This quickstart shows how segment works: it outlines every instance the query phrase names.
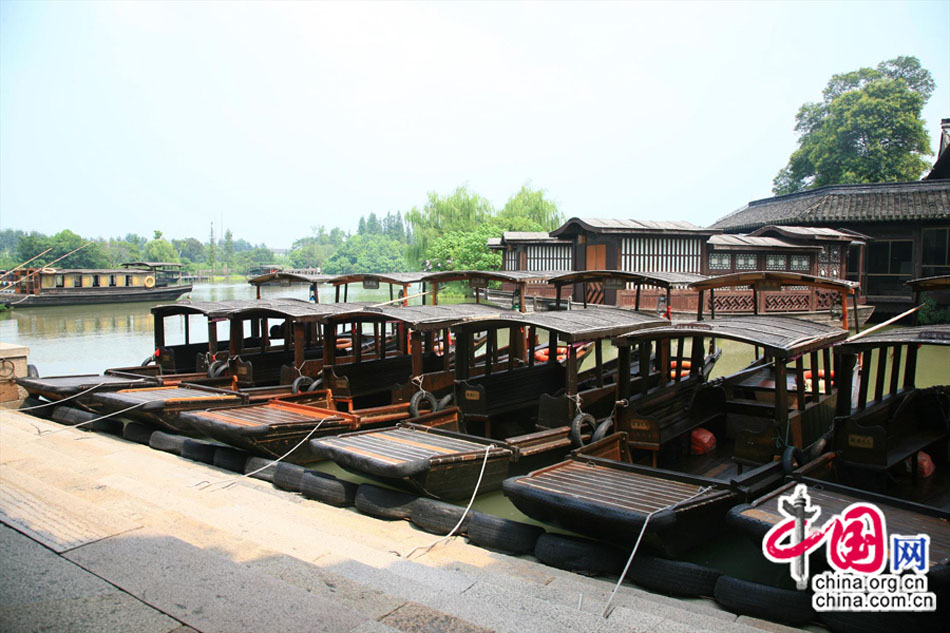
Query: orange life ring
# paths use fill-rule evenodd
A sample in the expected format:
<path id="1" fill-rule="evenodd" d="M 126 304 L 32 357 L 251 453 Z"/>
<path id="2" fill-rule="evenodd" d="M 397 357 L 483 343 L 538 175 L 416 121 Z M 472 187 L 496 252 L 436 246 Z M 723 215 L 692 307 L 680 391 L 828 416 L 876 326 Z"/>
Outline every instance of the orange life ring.
<path id="1" fill-rule="evenodd" d="M 691 369 L 692 365 L 691 360 L 682 360 L 679 364 L 676 360 L 672 360 L 670 364 L 670 368 Z"/>
<path id="2" fill-rule="evenodd" d="M 803 373 L 803 378 L 806 380 L 810 380 L 813 378 L 813 374 L 812 370 L 805 370 Z M 818 378 L 821 379 L 825 378 L 826 374 L 824 369 L 818 369 L 817 372 Z M 833 382 L 835 375 L 833 370 L 830 370 L 830 377 Z"/>
<path id="3" fill-rule="evenodd" d="M 549 348 L 546 347 L 535 352 L 534 356 L 537 361 L 542 362 L 548 362 L 549 358 Z M 565 346 L 557 346 L 557 359 L 559 362 L 565 360 L 567 357 L 567 352 L 568 348 Z"/>
<path id="4" fill-rule="evenodd" d="M 155 277 L 150 275 L 149 275 L 144 278 L 144 284 L 145 288 L 150 289 L 154 287 L 156 282 L 155 281 Z"/>
<path id="5" fill-rule="evenodd" d="M 341 350 L 347 350 L 352 349 L 352 339 L 348 338 L 338 338 L 336 342 L 336 349 Z"/>

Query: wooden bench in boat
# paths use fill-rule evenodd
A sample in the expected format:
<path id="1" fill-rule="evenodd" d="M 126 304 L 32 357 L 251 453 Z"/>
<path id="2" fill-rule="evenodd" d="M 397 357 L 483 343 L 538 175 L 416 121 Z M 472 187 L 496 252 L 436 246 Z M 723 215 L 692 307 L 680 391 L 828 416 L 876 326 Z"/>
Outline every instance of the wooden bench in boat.
<path id="1" fill-rule="evenodd" d="M 887 471 L 911 457 L 914 477 L 917 471 L 916 464 L 918 452 L 936 444 L 950 440 L 950 432 L 943 412 L 936 400 L 940 393 L 937 388 L 907 391 L 885 399 L 846 420 L 838 420 L 838 444 L 841 463 L 873 470 Z"/>
<path id="2" fill-rule="evenodd" d="M 410 356 L 402 355 L 389 358 L 335 365 L 330 367 L 324 367 L 324 385 L 333 392 L 335 400 L 351 409 L 355 406 L 354 399 L 390 394 L 395 384 L 407 382 L 412 372 L 412 360 Z M 425 354 L 423 358 L 424 368 L 435 365 L 432 359 L 437 359 L 438 365 L 441 366 L 441 359 L 433 354 Z"/>
<path id="3" fill-rule="evenodd" d="M 683 380 L 630 399 L 626 406 L 620 405 L 618 430 L 627 433 L 630 447 L 653 451 L 652 460 L 655 468 L 658 460 L 658 454 L 663 445 L 680 437 L 696 428 L 708 424 L 724 416 L 722 406 L 708 406 L 707 399 L 714 391 L 706 388 L 698 375 L 693 375 Z"/>
<path id="4" fill-rule="evenodd" d="M 544 363 L 539 365 L 518 367 L 508 371 L 459 382 L 456 386 L 456 400 L 465 417 L 487 421 L 493 416 L 525 410 L 536 412 L 541 395 L 552 395 L 565 387 L 566 369 L 558 363 Z"/>

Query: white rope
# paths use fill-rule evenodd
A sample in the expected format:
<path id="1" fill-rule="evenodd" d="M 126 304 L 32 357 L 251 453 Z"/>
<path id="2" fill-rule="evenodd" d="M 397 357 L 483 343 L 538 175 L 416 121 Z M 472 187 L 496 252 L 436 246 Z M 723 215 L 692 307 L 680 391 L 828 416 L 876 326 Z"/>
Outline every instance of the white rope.
<path id="1" fill-rule="evenodd" d="M 697 492 L 689 497 L 657 509 L 649 513 L 646 517 L 644 521 L 634 547 L 622 572 L 619 579 L 608 600 L 602 613 L 602 618 L 609 618 L 611 604 L 624 579 L 626 576 L 639 547 L 647 526 L 652 516 L 662 511 L 674 508 L 703 494 L 711 489 L 711 485 L 702 488 Z"/>
<path id="2" fill-rule="evenodd" d="M 196 487 L 202 490 L 208 490 L 214 487 L 223 484 L 227 484 L 214 490 L 223 490 L 229 488 L 242 479 L 250 477 L 277 464 L 290 455 L 308 440 L 320 427 L 325 422 L 343 420 L 341 416 L 332 416 L 320 420 L 308 434 L 292 448 L 284 454 L 272 461 L 257 469 L 239 476 L 215 482 L 202 481 L 192 485 L 191 487 Z"/>
<path id="3" fill-rule="evenodd" d="M 77 398 L 98 388 L 107 383 L 100 383 L 85 390 L 59 400 L 46 403 L 29 407 L 22 407 L 16 410 L 18 411 L 28 411 L 58 405 L 64 402 Z"/>
<path id="4" fill-rule="evenodd" d="M 427 546 L 418 546 L 414 548 L 403 557 L 407 559 L 411 557 L 417 550 L 424 549 L 422 556 L 430 551 L 437 545 L 453 537 L 462 524 L 469 513 L 476 497 L 481 484 L 487 463 L 490 451 L 495 445 L 490 443 L 486 448 L 481 468 L 477 482 L 471 498 L 463 514 L 453 529 L 446 535 L 438 539 Z"/>
<path id="5" fill-rule="evenodd" d="M 38 436 L 46 436 L 66 431 L 66 430 L 73 429 L 87 425 L 97 421 L 115 416 L 143 406 L 148 402 L 142 402 L 118 411 L 94 418 L 90 420 L 73 425 L 68 426 L 67 428 L 54 431 L 46 431 L 45 433 L 37 429 Z"/>

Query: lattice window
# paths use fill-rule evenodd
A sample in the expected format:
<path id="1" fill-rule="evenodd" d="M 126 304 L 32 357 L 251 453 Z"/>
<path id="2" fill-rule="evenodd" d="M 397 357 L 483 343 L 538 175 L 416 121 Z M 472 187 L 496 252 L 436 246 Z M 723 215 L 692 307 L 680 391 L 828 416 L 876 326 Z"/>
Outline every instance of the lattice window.
<path id="1" fill-rule="evenodd" d="M 756 256 L 747 254 L 737 254 L 735 257 L 735 270 L 755 270 L 757 267 Z"/>
<path id="2" fill-rule="evenodd" d="M 800 272 L 807 272 L 811 269 L 810 261 L 810 257 L 807 255 L 792 255 L 790 258 L 790 270 Z"/>
<path id="3" fill-rule="evenodd" d="M 709 270 L 731 270 L 731 255 L 727 253 L 709 253 Z"/>
<path id="4" fill-rule="evenodd" d="M 766 256 L 766 270 L 770 270 L 783 271 L 787 269 L 787 259 L 786 255 L 777 255 L 771 254 Z"/>
<path id="5" fill-rule="evenodd" d="M 528 245 L 527 250 L 526 265 L 528 271 L 569 271 L 573 270 L 572 251 L 572 246 L 568 244 L 561 245 Z"/>
<path id="6" fill-rule="evenodd" d="M 509 271 L 514 271 L 518 270 L 518 255 L 516 251 L 512 250 L 507 250 L 504 254 L 504 270 Z"/>
<path id="7" fill-rule="evenodd" d="M 668 272 L 701 273 L 701 256 L 703 239 L 688 237 L 637 237 L 635 238 L 624 238 L 621 243 L 621 270 L 631 272 Z"/>
<path id="8" fill-rule="evenodd" d="M 823 247 L 818 256 L 818 275 L 830 278 L 840 278 L 841 256 L 841 247 L 837 245 L 829 245 Z"/>

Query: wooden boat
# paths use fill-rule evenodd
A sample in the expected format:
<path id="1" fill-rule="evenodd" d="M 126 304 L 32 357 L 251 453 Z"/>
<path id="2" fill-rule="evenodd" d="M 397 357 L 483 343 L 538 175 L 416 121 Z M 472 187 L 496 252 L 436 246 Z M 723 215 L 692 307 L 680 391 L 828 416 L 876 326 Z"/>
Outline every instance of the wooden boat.
<path id="1" fill-rule="evenodd" d="M 322 372 L 322 385 L 331 390 L 338 407 L 351 410 L 407 401 L 419 388 L 441 397 L 452 389 L 454 345 L 448 329 L 459 323 L 496 317 L 504 311 L 496 307 L 476 304 L 453 304 L 449 305 L 398 306 L 389 305 L 338 312 L 325 318 L 324 364 Z M 384 339 L 395 340 L 395 346 L 384 344 Z"/>
<path id="2" fill-rule="evenodd" d="M 585 310 L 503 315 L 492 319 L 462 322 L 451 328 L 456 337 L 454 396 L 463 416 L 461 426 L 401 424 L 395 428 L 352 433 L 311 441 L 312 452 L 358 474 L 408 488 L 428 496 L 450 499 L 466 498 L 474 493 L 484 461 L 485 470 L 478 492 L 494 490 L 513 469 L 524 471 L 561 458 L 572 446 L 572 434 L 577 438 L 594 430 L 580 428 L 585 418 L 591 425 L 595 419 L 577 408 L 583 403 L 584 411 L 608 415 L 614 404 L 616 384 L 609 382 L 607 364 L 603 362 L 599 342 L 622 332 L 664 325 L 657 317 L 615 308 L 593 308 Z M 596 365 L 587 377 L 578 370 L 581 343 L 594 344 Z M 540 329 L 548 334 L 549 346 L 543 363 L 534 353 L 532 344 Z M 471 349 L 478 333 L 487 331 L 486 351 L 481 362 L 477 362 Z M 498 332 L 508 330 L 509 354 L 499 355 Z M 558 361 L 557 345 L 559 341 L 567 344 L 566 361 Z"/>
<path id="3" fill-rule="evenodd" d="M 839 324 L 846 329 L 851 328 L 859 331 L 873 313 L 874 307 L 860 301 L 860 283 L 842 279 L 821 277 L 803 273 L 776 271 L 743 271 L 711 277 L 691 283 L 688 288 L 699 292 L 697 319 L 702 320 L 704 312 L 708 311 L 711 317 L 730 315 L 749 315 L 785 316 L 829 324 Z M 704 299 L 707 290 L 709 299 L 708 304 Z M 852 306 L 848 306 L 849 296 Z"/>
<path id="4" fill-rule="evenodd" d="M 665 290 L 664 300 L 657 302 L 656 313 L 670 320 L 675 313 L 679 321 L 683 311 L 676 310 L 680 302 L 674 300 L 674 291 L 683 291 L 692 283 L 707 279 L 705 275 L 693 273 L 665 272 L 636 272 L 613 270 L 585 270 L 558 274 L 548 280 L 556 289 L 555 305 L 562 305 L 561 299 L 565 286 L 581 285 L 580 292 L 576 288 L 571 295 L 583 297 L 584 308 L 588 303 L 588 297 L 595 296 L 603 291 L 626 289 L 633 285 L 635 292 L 633 306 L 627 306 L 639 311 L 643 309 L 641 302 L 644 288 Z M 693 296 L 693 292 L 678 292 L 677 296 L 686 294 Z M 599 292 L 592 292 L 592 287 L 598 288 Z"/>
<path id="5" fill-rule="evenodd" d="M 179 420 L 179 414 L 183 411 L 203 409 L 216 406 L 225 406 L 246 403 L 249 399 L 247 395 L 233 390 L 194 384 L 180 384 L 182 385 L 128 389 L 94 394 L 93 399 L 102 410 L 109 412 L 127 411 L 124 416 L 153 424 L 161 428 L 172 432 L 194 434 L 194 429 Z"/>
<path id="6" fill-rule="evenodd" d="M 0 295 L 5 301 L 18 308 L 111 303 L 172 301 L 192 290 L 192 285 L 181 283 L 180 272 L 181 264 L 157 262 L 136 262 L 126 264 L 120 269 L 80 269 L 24 268 L 13 271 L 4 281 L 5 287 L 0 291 Z"/>
<path id="7" fill-rule="evenodd" d="M 522 512 L 541 521 L 627 546 L 645 522 L 653 543 L 673 556 L 724 527 L 724 513 L 733 505 L 752 498 L 779 484 L 784 476 L 782 464 L 773 460 L 777 446 L 809 446 L 830 429 L 835 396 L 829 381 L 805 381 L 806 370 L 823 371 L 830 377 L 830 346 L 848 336 L 845 330 L 801 320 L 778 317 L 740 317 L 657 328 L 617 337 L 619 368 L 627 366 L 635 348 L 640 356 L 640 371 L 619 377 L 617 413 L 612 417 L 617 432 L 578 451 L 564 462 L 504 481 L 503 492 Z M 746 369 L 711 382 L 702 370 L 706 347 L 718 338 L 755 345 L 763 354 Z M 708 455 L 682 455 L 682 440 L 698 427 L 704 427 L 715 434 L 718 448 Z"/>
<path id="8" fill-rule="evenodd" d="M 294 396 L 278 398 L 262 402 L 180 413 L 182 420 L 201 434 L 261 456 L 275 459 L 283 456 L 309 436 L 315 439 L 363 429 L 372 429 L 408 421 L 429 426 L 457 425 L 458 413 L 455 407 L 413 416 L 408 402 L 347 412 L 335 409 L 329 390 L 319 390 Z M 285 458 L 291 461 L 302 463 L 316 461 L 306 442 Z"/>

